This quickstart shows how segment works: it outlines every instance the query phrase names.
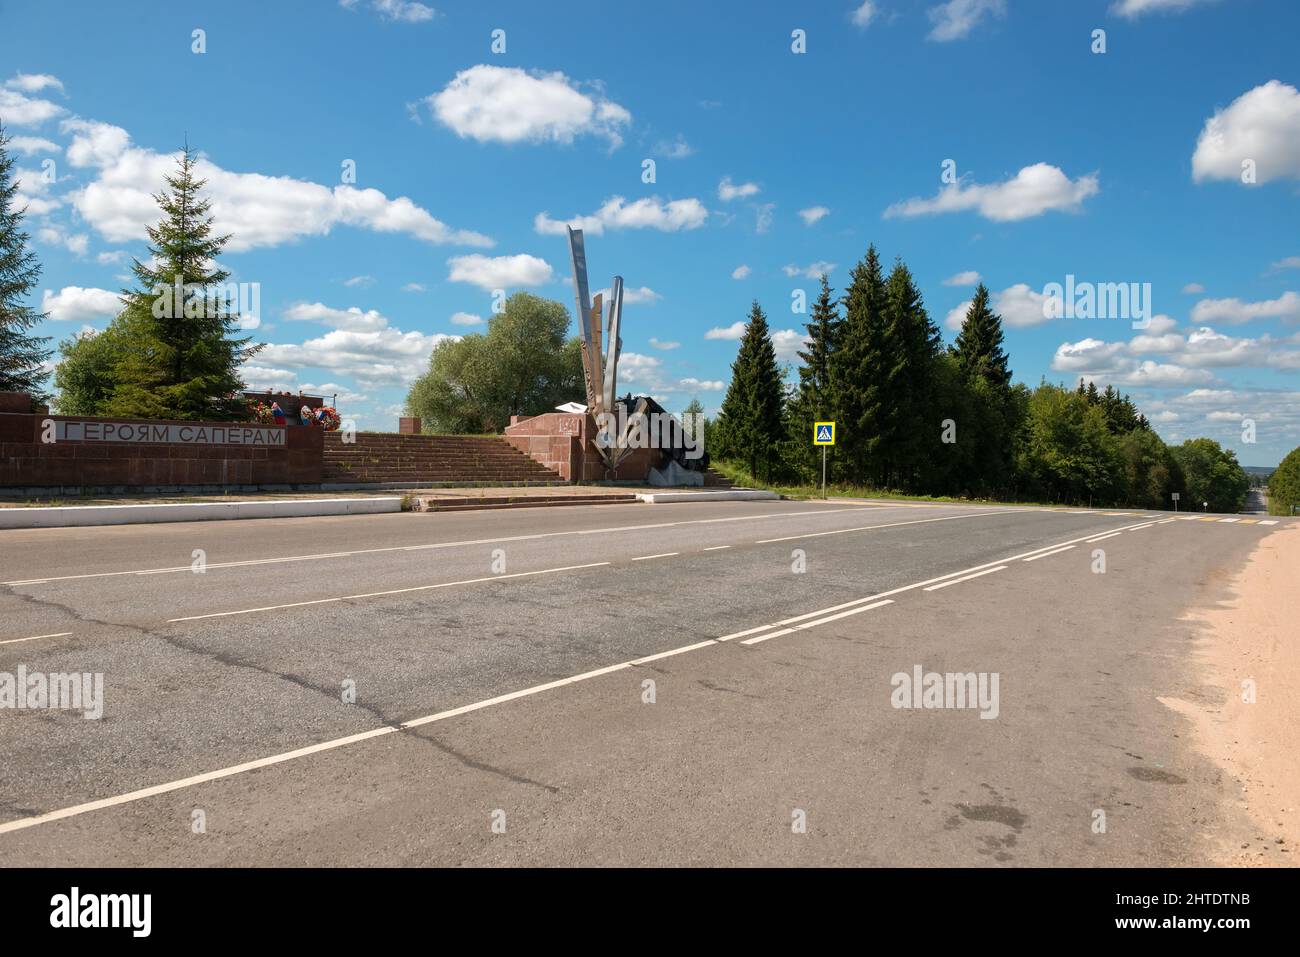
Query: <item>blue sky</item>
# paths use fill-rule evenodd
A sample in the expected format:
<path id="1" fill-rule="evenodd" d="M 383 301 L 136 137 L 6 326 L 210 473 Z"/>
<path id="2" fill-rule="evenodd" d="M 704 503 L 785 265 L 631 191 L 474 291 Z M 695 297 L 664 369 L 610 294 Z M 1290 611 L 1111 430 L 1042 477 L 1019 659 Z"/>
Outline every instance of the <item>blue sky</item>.
<path id="1" fill-rule="evenodd" d="M 869 242 L 909 264 L 945 337 L 978 272 L 1002 309 L 1013 368 L 1022 382 L 1094 380 L 1132 392 L 1167 441 L 1208 434 L 1232 446 L 1244 464 L 1273 465 L 1300 440 L 1300 6 L 1288 0 L 887 0 L 797 3 L 412 3 L 401 0 L 116 4 L 7 0 L 0 9 L 0 116 L 14 139 L 53 337 L 106 325 L 130 255 L 140 255 L 158 181 L 184 137 L 203 154 L 219 227 L 235 236 L 223 264 L 260 290 L 259 340 L 271 344 L 247 371 L 251 385 L 338 391 L 340 410 L 364 427 L 394 428 L 404 394 L 439 337 L 484 329 L 496 289 L 533 291 L 573 306 L 563 222 L 584 222 L 593 290 L 621 273 L 628 287 L 620 383 L 679 409 L 694 396 L 717 409 L 751 299 L 766 307 L 781 355 L 791 358 L 807 317 L 791 312 L 794 289 L 815 297 L 820 267 L 838 291 Z M 1044 318 L 1043 288 L 1070 275 L 1091 283 L 1150 283 L 1153 323 L 1142 331 L 1123 318 Z M 1255 444 L 1241 441 L 1245 418 L 1255 421 Z M 655 160 L 655 183 L 643 182 L 644 160 Z M 1105 30 L 1105 53 L 1093 53 L 1095 30 Z M 496 29 L 504 30 L 505 52 L 491 49 Z"/>

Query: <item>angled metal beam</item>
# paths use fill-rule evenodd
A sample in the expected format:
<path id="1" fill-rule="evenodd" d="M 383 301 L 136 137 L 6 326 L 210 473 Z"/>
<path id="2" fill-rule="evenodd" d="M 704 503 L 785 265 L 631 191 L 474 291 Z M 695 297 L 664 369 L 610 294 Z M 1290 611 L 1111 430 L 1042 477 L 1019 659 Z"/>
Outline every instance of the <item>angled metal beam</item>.
<path id="1" fill-rule="evenodd" d="M 593 337 L 591 326 L 591 311 L 584 240 L 582 231 L 567 227 L 575 286 L 576 310 L 581 332 L 583 363 L 588 409 L 594 412 L 599 399 L 594 387 L 597 367 L 600 361 L 600 354 L 592 355 Z"/>
<path id="2" fill-rule="evenodd" d="M 612 410 L 615 404 L 617 387 L 616 376 L 617 366 L 621 345 L 620 333 L 623 298 L 623 278 L 617 275 L 612 282 L 611 299 L 608 312 L 608 331 L 603 382 L 603 401 L 605 410 Z"/>

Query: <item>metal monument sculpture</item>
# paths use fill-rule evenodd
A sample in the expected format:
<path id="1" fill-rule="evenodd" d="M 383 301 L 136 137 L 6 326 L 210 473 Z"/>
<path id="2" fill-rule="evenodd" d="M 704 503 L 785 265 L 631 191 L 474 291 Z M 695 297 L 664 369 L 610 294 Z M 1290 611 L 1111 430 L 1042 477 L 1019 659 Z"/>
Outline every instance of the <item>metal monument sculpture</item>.
<path id="1" fill-rule="evenodd" d="M 620 335 L 623 300 L 623 277 L 614 276 L 607 305 L 599 292 L 594 301 L 590 300 L 583 231 L 569 227 L 568 234 L 573 270 L 577 313 L 580 319 L 581 335 L 581 352 L 586 389 L 587 411 L 595 417 L 599 427 L 595 443 L 608 469 L 615 469 L 633 448 L 627 440 L 629 426 L 636 415 L 646 412 L 646 399 L 638 399 L 634 409 L 626 409 L 619 415 L 621 403 L 616 398 L 617 366 L 622 343 Z"/>

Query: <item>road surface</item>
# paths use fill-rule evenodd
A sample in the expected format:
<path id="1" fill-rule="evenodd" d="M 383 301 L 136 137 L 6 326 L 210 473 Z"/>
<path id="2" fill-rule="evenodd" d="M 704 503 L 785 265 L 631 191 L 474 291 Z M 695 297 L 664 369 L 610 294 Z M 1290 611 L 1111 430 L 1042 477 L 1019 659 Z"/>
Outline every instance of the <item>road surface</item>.
<path id="1" fill-rule="evenodd" d="M 1185 613 L 1223 599 L 1228 579 L 1266 535 L 1290 532 L 1291 520 L 1157 513 L 831 501 L 607 506 L 0 532 L 0 672 L 103 674 L 103 717 L 92 721 L 71 710 L 0 708 L 0 865 L 586 865 L 591 864 L 1156 865 L 1209 863 L 1215 843 L 1249 829 L 1233 807 L 1233 782 L 1190 745 L 1187 723 L 1156 698 L 1206 695 L 1189 650 L 1199 628 Z M 988 694 L 961 707 L 898 707 L 915 673 L 975 674 Z"/>

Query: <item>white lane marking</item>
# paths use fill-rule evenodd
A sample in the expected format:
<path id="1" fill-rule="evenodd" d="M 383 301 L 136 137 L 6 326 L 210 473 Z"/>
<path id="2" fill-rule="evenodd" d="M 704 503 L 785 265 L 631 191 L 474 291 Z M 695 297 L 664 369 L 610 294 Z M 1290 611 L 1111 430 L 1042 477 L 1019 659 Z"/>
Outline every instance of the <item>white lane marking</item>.
<path id="1" fill-rule="evenodd" d="M 1077 547 L 1073 545 L 1067 545 L 1056 549 L 1023 559 L 1024 562 L 1031 562 L 1067 551 Z"/>
<path id="2" fill-rule="evenodd" d="M 891 598 L 870 604 L 783 629 L 767 634 L 761 635 L 743 640 L 741 644 L 749 646 L 799 631 L 806 630 L 833 621 L 895 603 Z"/>
<path id="3" fill-rule="evenodd" d="M 1117 531 L 1108 534 L 1093 538 L 1087 540 L 1087 543 L 1094 543 L 1118 536 L 1122 533 Z"/>
<path id="4" fill-rule="evenodd" d="M 166 623 L 174 623 L 232 616 L 345 601 L 410 593 L 471 584 L 548 574 L 606 566 L 612 563 L 600 562 L 515 573 L 494 575 L 472 579 L 343 596 L 334 597 L 246 609 L 168 619 Z"/>
<path id="5" fill-rule="evenodd" d="M 57 633 L 33 636 L 25 638 L 0 640 L 0 645 L 4 645 L 24 642 L 46 638 L 53 638 L 69 636 L 74 633 Z"/>
<path id="6" fill-rule="evenodd" d="M 1263 525 L 1277 525 L 1279 521 L 1275 520 L 1260 520 L 1258 524 Z"/>
<path id="7" fill-rule="evenodd" d="M 1137 525 L 1128 530 L 1133 531 L 1153 527 L 1155 523 L 1148 523 Z"/>
<path id="8" fill-rule="evenodd" d="M 754 544 L 762 544 L 775 543 L 860 531 L 953 520 L 1000 514 L 1009 514 L 1024 509 L 1001 509 L 1003 510 L 976 513 L 968 515 L 957 515 L 926 519 L 834 530 L 822 532 L 817 532 L 758 541 Z"/>
<path id="9" fill-rule="evenodd" d="M 727 549 L 733 547 L 729 545 L 719 545 L 717 546 L 712 546 L 704 548 L 703 551 L 707 551 Z"/>
<path id="10" fill-rule="evenodd" d="M 838 512 L 861 511 L 861 507 L 856 507 L 736 516 L 628 526 L 607 527 L 457 541 L 386 547 L 215 563 L 208 563 L 205 567 L 209 570 L 291 562 L 316 560 L 374 554 L 462 547 L 543 539 L 557 536 L 584 535 L 645 530 L 702 524 L 717 524 L 729 522 L 804 516 L 819 516 Z M 7 586 L 42 584 L 53 582 L 111 577 L 192 572 L 192 565 L 91 573 L 0 582 Z"/>
<path id="11" fill-rule="evenodd" d="M 953 579 L 927 587 L 924 590 L 928 592 L 940 589 L 989 574 L 1005 570 L 1007 566 L 1002 565 L 996 567 L 987 569 L 973 574 Z"/>
<path id="12" fill-rule="evenodd" d="M 1167 518 L 1160 521 L 1155 524 L 1165 524 L 1170 523 L 1175 521 L 1177 519 L 1170 517 L 1172 518 Z"/>
<path id="13" fill-rule="evenodd" d="M 0 835 L 136 801 L 289 761 L 456 716 L 627 668 L 638 662 L 668 656 L 661 654 L 614 665 L 503 695 L 494 698 L 405 722 L 399 726 L 385 725 L 371 730 L 173 781 L 102 799 L 0 824 Z M 882 596 L 871 596 L 769 625 L 728 636 L 734 638 L 861 604 Z M 676 654 L 717 644 L 727 639 L 705 640 L 671 652 Z M 920 587 L 940 578 L 901 587 L 885 594 L 894 594 Z M 1028 552 L 1007 561 L 1034 553 Z"/>
<path id="14" fill-rule="evenodd" d="M 1186 515 L 1177 517 L 1181 520 L 1186 521 L 1193 521 L 1197 520 L 1198 516 L 1193 514 L 1194 515 Z"/>
<path id="15" fill-rule="evenodd" d="M 1221 523 L 1234 523 L 1240 520 L 1236 518 L 1223 518 L 1218 520 Z"/>
<path id="16" fill-rule="evenodd" d="M 669 553 L 661 553 L 653 555 L 636 557 L 631 559 L 631 561 L 642 561 L 676 556 L 680 554 L 679 552 L 673 552 Z"/>
<path id="17" fill-rule="evenodd" d="M 1043 551 L 1088 540 L 1086 535 L 1077 538 L 1045 546 L 1005 558 L 952 572 L 932 578 L 818 610 L 812 612 L 718 637 L 717 641 L 724 642 L 789 625 L 806 619 L 847 608 L 916 589 L 957 576 L 987 568 L 1002 562 L 1009 563 Z M 1124 526 L 1114 530 L 1109 534 L 1117 535 L 1128 528 Z"/>
<path id="18" fill-rule="evenodd" d="M 693 644 L 636 659 L 630 662 L 633 665 L 640 665 L 670 657 L 709 646 L 718 643 L 713 639 L 707 639 L 707 640 Z"/>

